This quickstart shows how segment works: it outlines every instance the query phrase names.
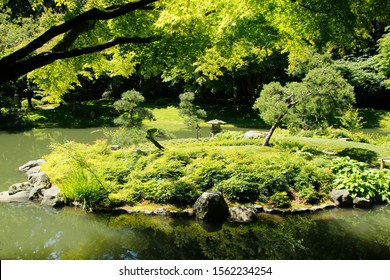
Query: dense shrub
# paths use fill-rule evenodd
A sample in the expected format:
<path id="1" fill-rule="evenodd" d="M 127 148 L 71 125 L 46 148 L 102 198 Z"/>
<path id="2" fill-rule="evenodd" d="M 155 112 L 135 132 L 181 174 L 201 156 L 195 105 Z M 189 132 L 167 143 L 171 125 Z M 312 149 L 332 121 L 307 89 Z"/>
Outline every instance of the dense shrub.
<path id="1" fill-rule="evenodd" d="M 270 199 L 272 203 L 275 207 L 282 208 L 287 208 L 291 206 L 291 201 L 287 193 L 288 192 L 277 192 L 271 196 Z"/>
<path id="2" fill-rule="evenodd" d="M 338 158 L 333 161 L 333 171 L 335 175 L 335 178 L 333 182 L 333 186 L 338 189 L 347 189 L 353 197 L 360 197 L 368 199 L 373 199 L 385 202 L 390 203 L 390 173 L 386 170 L 379 170 L 369 169 L 365 163 L 359 162 L 348 157 Z"/>
<path id="3" fill-rule="evenodd" d="M 241 131 L 223 130 L 223 131 L 217 134 L 216 135 L 215 137 L 219 140 L 241 140 L 245 134 Z"/>
<path id="4" fill-rule="evenodd" d="M 261 193 L 261 188 L 257 181 L 251 180 L 250 176 L 245 176 L 248 174 L 243 174 L 240 176 L 235 176 L 223 181 L 218 183 L 215 189 L 222 192 L 226 198 L 232 201 L 241 202 L 241 203 L 252 202 L 258 201 Z"/>
<path id="5" fill-rule="evenodd" d="M 317 191 L 316 190 L 314 186 L 309 186 L 305 188 L 303 188 L 298 192 L 299 198 L 303 200 L 305 203 L 312 204 L 316 204 L 320 202 L 321 198 L 321 196 L 319 192 Z"/>
<path id="6" fill-rule="evenodd" d="M 203 191 L 220 190 L 229 201 L 242 203 L 251 202 L 266 202 L 275 194 L 276 204 L 282 199 L 276 199 L 284 193 L 298 192 L 303 200 L 309 203 L 322 199 L 324 191 L 329 189 L 329 175 L 324 167 L 316 166 L 301 153 L 289 151 L 281 151 L 275 148 L 252 146 L 214 146 L 207 142 L 202 145 L 183 144 L 168 147 L 164 152 L 154 150 L 136 151 L 129 149 L 110 150 L 105 142 L 98 142 L 93 145 L 70 143 L 55 146 L 53 152 L 45 157 L 47 161 L 44 168 L 54 183 L 63 189 L 68 200 L 78 200 L 88 207 L 96 208 L 101 206 L 127 204 L 133 205 L 145 200 L 163 204 L 167 203 L 181 206 L 192 205 Z"/>

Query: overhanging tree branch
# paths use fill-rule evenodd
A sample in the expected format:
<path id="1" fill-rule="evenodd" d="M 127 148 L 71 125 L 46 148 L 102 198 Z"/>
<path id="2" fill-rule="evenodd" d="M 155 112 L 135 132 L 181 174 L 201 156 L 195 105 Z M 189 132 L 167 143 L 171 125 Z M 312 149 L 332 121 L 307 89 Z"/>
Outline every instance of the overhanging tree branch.
<path id="1" fill-rule="evenodd" d="M 70 51 L 45 52 L 14 63 L 7 68 L 7 71 L 0 70 L 0 82 L 10 80 L 21 76 L 30 72 L 31 71 L 52 63 L 57 60 L 75 57 L 88 54 L 99 52 L 117 45 L 134 43 L 138 44 L 143 43 L 149 43 L 156 39 L 154 38 L 144 38 L 138 37 L 126 38 L 120 37 L 105 43 L 93 46 L 69 50 Z"/>
<path id="2" fill-rule="evenodd" d="M 119 44 L 130 43 L 141 43 L 139 42 L 129 42 L 137 38 L 119 38 L 97 46 L 71 50 L 67 52 L 65 50 L 70 47 L 80 34 L 84 31 L 83 27 L 99 20 L 107 20 L 122 16 L 136 10 L 149 9 L 148 5 L 159 0 L 139 0 L 139 1 L 127 3 L 127 4 L 111 6 L 101 10 L 96 8 L 87 11 L 63 23 L 50 28 L 40 36 L 33 40 L 25 46 L 7 56 L 0 59 L 0 81 L 9 80 L 5 76 L 14 78 L 20 76 L 40 67 L 49 64 L 51 58 L 53 62 L 58 59 L 66 58 L 99 51 Z M 54 38 L 67 33 L 70 35 L 63 37 L 69 41 L 63 40 L 57 46 L 53 48 L 53 52 L 44 53 L 28 58 L 34 52 Z M 30 68 L 27 72 L 16 68 L 24 65 Z M 33 67 L 32 62 L 39 63 L 39 59 L 43 59 L 41 66 Z M 13 74 L 9 72 L 16 71 L 23 74 Z M 151 38 L 144 38 L 145 42 Z M 143 39 L 139 38 L 137 40 Z"/>

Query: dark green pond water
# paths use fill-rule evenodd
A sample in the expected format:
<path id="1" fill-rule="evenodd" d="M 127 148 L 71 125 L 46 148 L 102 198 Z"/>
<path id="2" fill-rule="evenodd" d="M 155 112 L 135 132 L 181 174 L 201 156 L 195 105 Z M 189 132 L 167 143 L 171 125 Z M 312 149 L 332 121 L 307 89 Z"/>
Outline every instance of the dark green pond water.
<path id="1" fill-rule="evenodd" d="M 210 226 L 198 224 L 194 219 L 174 219 L 163 217 L 153 217 L 138 215 L 100 215 L 88 213 L 72 208 L 54 209 L 42 208 L 34 204 L 8 204 L 0 203 L 0 259 L 275 259 L 390 259 L 390 206 L 378 206 L 370 210 L 350 209 L 334 209 L 306 215 L 281 217 L 263 214 L 259 222 L 249 225 L 241 225 L 226 223 L 210 231 Z M 18 166 L 31 159 L 35 159 L 50 151 L 49 147 L 51 142 L 62 142 L 66 139 L 84 142 L 90 142 L 102 136 L 101 132 L 92 133 L 94 129 L 75 130 L 71 129 L 46 129 L 12 134 L 0 133 L 0 191 L 7 190 L 12 183 L 24 181 L 25 176 L 17 171 Z"/>

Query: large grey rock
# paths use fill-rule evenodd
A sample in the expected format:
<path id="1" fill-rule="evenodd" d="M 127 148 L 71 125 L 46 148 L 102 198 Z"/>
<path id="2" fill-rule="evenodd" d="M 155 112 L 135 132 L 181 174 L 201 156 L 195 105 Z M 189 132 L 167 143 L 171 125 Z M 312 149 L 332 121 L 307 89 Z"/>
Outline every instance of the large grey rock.
<path id="1" fill-rule="evenodd" d="M 250 223 L 258 220 L 257 210 L 253 207 L 241 206 L 237 206 L 229 209 L 230 217 L 230 219 L 236 222 L 245 223 Z"/>
<path id="2" fill-rule="evenodd" d="M 38 166 L 33 167 L 27 170 L 26 172 L 27 176 L 32 175 L 30 174 L 38 173 L 40 172 L 42 167 L 38 165 Z"/>
<path id="3" fill-rule="evenodd" d="M 49 188 L 51 185 L 50 180 L 47 174 L 43 172 L 38 172 L 40 173 L 36 173 L 30 174 L 28 177 L 28 181 L 29 179 L 30 183 L 36 186 L 37 185 L 42 185 L 47 188 Z"/>
<path id="4" fill-rule="evenodd" d="M 8 192 L 9 191 L 2 191 L 4 192 L 0 192 L 0 202 L 10 202 L 9 200 L 9 196 L 10 196 Z"/>
<path id="5" fill-rule="evenodd" d="M 353 200 L 353 205 L 354 203 L 355 207 L 362 208 L 371 208 L 373 205 L 371 200 L 359 197 L 355 197 Z"/>
<path id="6" fill-rule="evenodd" d="M 29 191 L 23 190 L 24 191 L 20 191 L 11 195 L 6 191 L 0 193 L 0 202 L 12 202 L 25 203 L 29 201 Z"/>
<path id="7" fill-rule="evenodd" d="M 350 194 L 348 190 L 342 189 L 344 190 L 337 190 L 333 189 L 330 195 L 333 202 L 339 207 L 353 207 L 353 199 Z"/>
<path id="8" fill-rule="evenodd" d="M 265 138 L 267 134 L 268 133 L 264 133 L 257 131 L 246 131 L 243 137 L 244 140 L 252 139 Z"/>
<path id="9" fill-rule="evenodd" d="M 46 162 L 45 161 L 44 159 L 38 159 L 36 160 L 32 160 L 19 167 L 19 170 L 22 171 L 27 171 L 33 167 L 40 165 Z"/>
<path id="10" fill-rule="evenodd" d="M 227 204 L 223 197 L 223 195 L 219 192 L 205 192 L 197 199 L 193 207 L 196 214 L 197 219 L 208 221 L 218 221 L 226 219 L 229 215 L 229 209 Z"/>
<path id="11" fill-rule="evenodd" d="M 43 197 L 41 203 L 43 206 L 58 207 L 63 206 L 64 204 L 64 197 L 62 191 L 56 186 L 52 186 L 51 188 L 43 190 Z"/>
<path id="12" fill-rule="evenodd" d="M 35 184 L 31 190 L 30 189 L 29 198 L 31 200 L 41 200 L 43 197 L 43 190 L 46 189 L 46 185 L 42 184 Z"/>
<path id="13" fill-rule="evenodd" d="M 18 183 L 14 184 L 9 187 L 8 192 L 9 195 L 13 195 L 19 192 L 24 191 L 29 191 L 33 188 L 32 184 L 29 183 L 31 182 L 21 182 L 23 183 Z"/>

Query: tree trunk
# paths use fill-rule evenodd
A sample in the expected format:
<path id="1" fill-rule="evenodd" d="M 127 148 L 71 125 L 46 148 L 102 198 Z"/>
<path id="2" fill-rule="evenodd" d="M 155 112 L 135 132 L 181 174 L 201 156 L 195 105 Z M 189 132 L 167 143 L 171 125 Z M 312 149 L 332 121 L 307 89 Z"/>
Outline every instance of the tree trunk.
<path id="1" fill-rule="evenodd" d="M 197 130 L 197 139 L 200 139 L 201 137 L 201 129 L 198 123 L 196 128 Z"/>
<path id="2" fill-rule="evenodd" d="M 286 114 L 286 112 L 285 112 L 281 114 L 280 114 L 275 122 L 270 129 L 264 141 L 262 146 L 269 146 L 269 142 L 274 132 L 279 126 L 282 119 Z"/>
<path id="3" fill-rule="evenodd" d="M 165 149 L 152 135 L 149 135 L 145 137 L 154 144 L 159 150 L 164 151 Z"/>
<path id="4" fill-rule="evenodd" d="M 33 93 L 29 93 L 31 92 L 27 93 L 28 108 L 32 110 L 34 109 L 32 101 L 33 95 Z"/>
<path id="5" fill-rule="evenodd" d="M 141 37 L 127 38 L 119 37 L 97 45 L 78 48 L 72 48 L 73 44 L 80 35 L 93 27 L 93 24 L 100 20 L 110 20 L 137 10 L 146 9 L 153 9 L 146 6 L 158 0 L 139 0 L 135 2 L 131 2 L 120 5 L 114 5 L 101 10 L 96 8 L 84 12 L 58 25 L 54 25 L 48 29 L 42 34 L 21 48 L 6 56 L 0 58 L 0 83 L 6 82 L 15 79 L 24 75 L 31 71 L 49 64 L 60 59 L 64 59 L 97 52 L 122 44 L 137 43 L 150 43 L 158 38 L 139 38 Z M 32 55 L 36 51 L 56 37 L 64 34 L 63 40 L 48 51 Z"/>

